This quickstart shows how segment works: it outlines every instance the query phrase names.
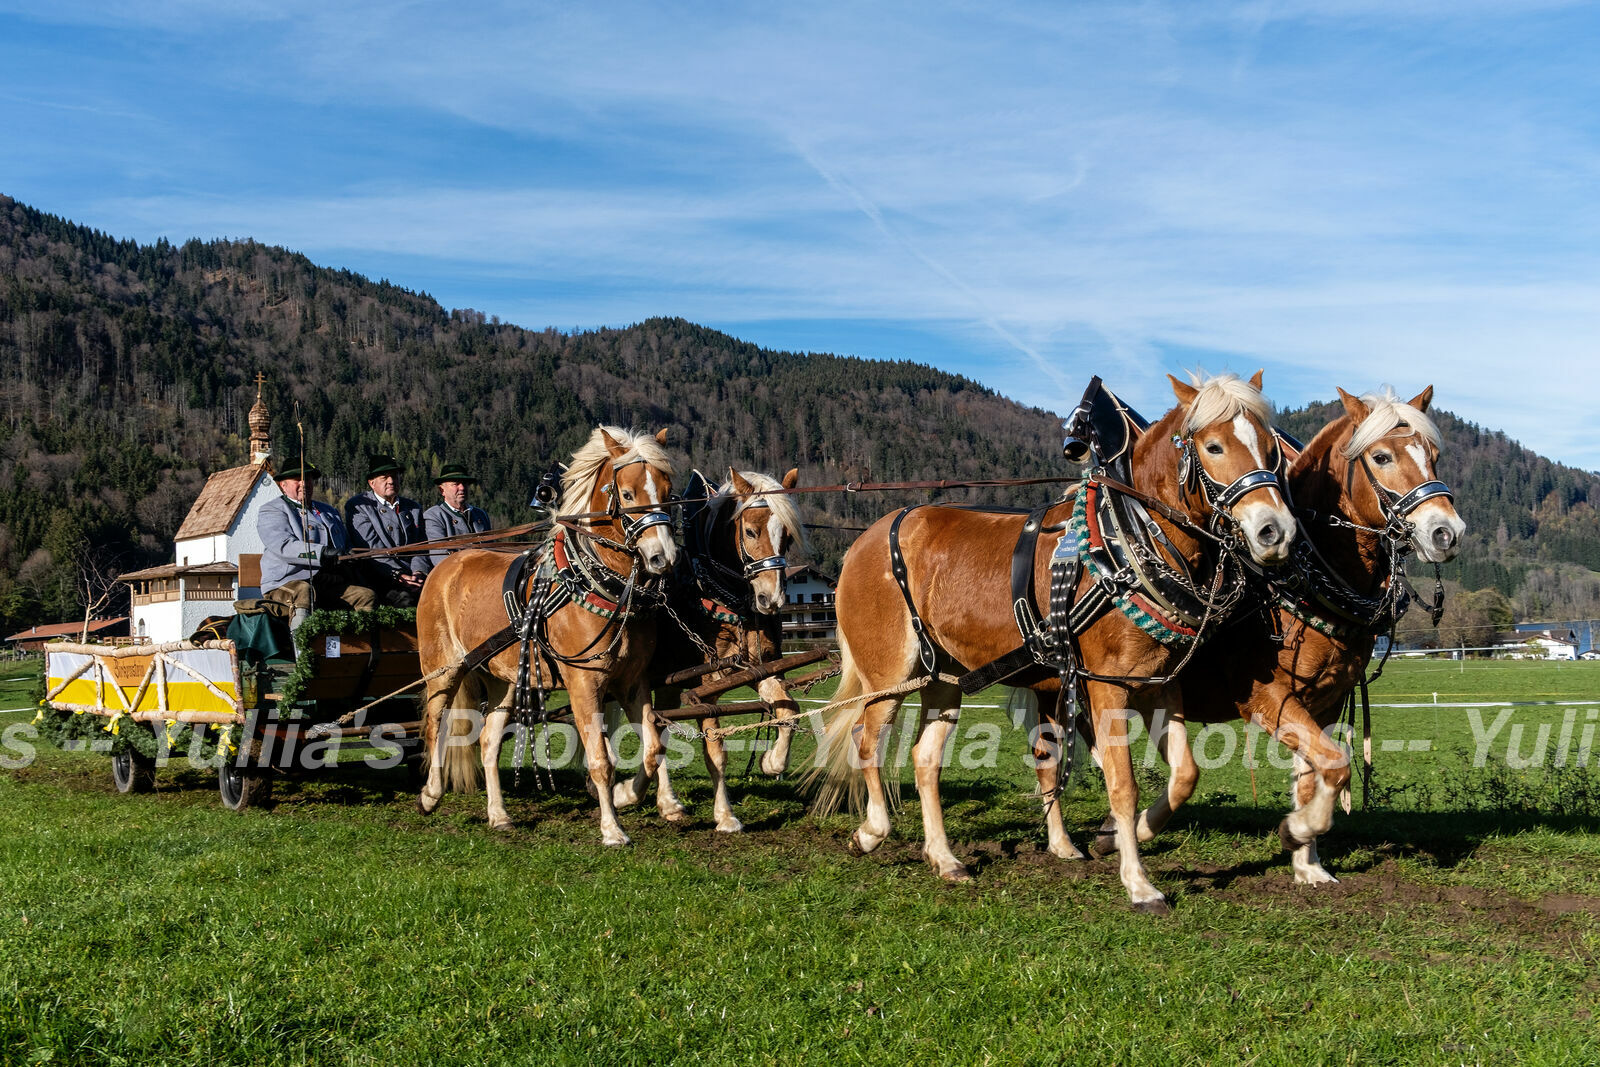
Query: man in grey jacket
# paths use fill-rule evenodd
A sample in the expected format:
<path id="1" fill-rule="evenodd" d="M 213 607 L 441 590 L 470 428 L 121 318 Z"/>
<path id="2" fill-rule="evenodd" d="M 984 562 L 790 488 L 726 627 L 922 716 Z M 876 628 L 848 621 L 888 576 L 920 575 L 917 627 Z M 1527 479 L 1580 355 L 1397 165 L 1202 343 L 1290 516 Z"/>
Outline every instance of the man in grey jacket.
<path id="1" fill-rule="evenodd" d="M 299 627 L 314 606 L 362 611 L 372 609 L 376 598 L 372 589 L 354 582 L 349 571 L 339 564 L 338 557 L 349 548 L 346 531 L 337 511 L 329 505 L 312 499 L 319 469 L 309 463 L 288 465 L 274 476 L 282 495 L 264 504 L 258 514 L 258 533 L 262 542 L 261 587 L 264 598 L 289 606 L 291 613 L 291 629 Z"/>
<path id="2" fill-rule="evenodd" d="M 368 491 L 356 494 L 345 504 L 345 520 L 353 549 L 400 549 L 424 540 L 423 511 L 417 502 L 399 495 L 396 475 L 404 470 L 391 456 L 370 454 L 367 472 Z M 427 569 L 423 563 L 426 553 L 375 556 L 361 561 L 359 572 L 365 582 L 373 587 L 382 602 L 397 607 L 416 607 Z"/>
<path id="3" fill-rule="evenodd" d="M 427 538 L 430 541 L 490 530 L 490 523 L 487 514 L 479 508 L 466 503 L 468 486 L 477 484 L 477 479 L 469 474 L 460 463 L 445 463 L 435 481 L 443 500 L 424 511 L 424 525 Z M 429 571 L 458 549 L 439 549 L 428 554 L 426 566 Z"/>

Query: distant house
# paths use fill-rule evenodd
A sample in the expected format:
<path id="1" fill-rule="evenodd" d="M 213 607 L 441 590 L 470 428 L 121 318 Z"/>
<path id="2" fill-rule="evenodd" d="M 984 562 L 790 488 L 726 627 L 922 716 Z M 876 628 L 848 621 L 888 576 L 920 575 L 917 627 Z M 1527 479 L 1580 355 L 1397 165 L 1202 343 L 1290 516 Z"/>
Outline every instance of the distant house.
<path id="1" fill-rule="evenodd" d="M 1537 631 L 1518 631 L 1496 635 L 1493 654 L 1494 658 L 1562 660 L 1573 660 L 1577 658 L 1578 640 L 1572 630 L 1541 630 Z"/>
<path id="2" fill-rule="evenodd" d="M 786 569 L 786 605 L 783 611 L 783 633 L 785 640 L 818 643 L 830 643 L 836 640 L 837 627 L 834 600 L 836 580 L 810 565 L 798 565 Z"/>
<path id="3" fill-rule="evenodd" d="M 132 636 L 157 644 L 186 639 L 209 615 L 230 614 L 232 601 L 260 596 L 258 560 L 263 548 L 257 529 L 257 517 L 262 506 L 279 492 L 270 469 L 269 415 L 260 394 L 261 381 L 258 376 L 258 398 L 249 413 L 252 463 L 212 473 L 175 536 L 175 562 L 119 575 L 131 588 Z"/>
<path id="4" fill-rule="evenodd" d="M 81 640 L 86 625 L 81 621 L 35 626 L 6 637 L 5 641 L 18 651 L 39 651 L 45 642 L 58 640 L 73 641 Z M 129 619 L 126 615 L 111 619 L 91 620 L 88 624 L 89 639 L 93 641 L 105 641 L 129 637 Z"/>
<path id="5" fill-rule="evenodd" d="M 1580 654 L 1578 658 L 1584 660 L 1600 660 L 1600 649 L 1590 649 Z"/>

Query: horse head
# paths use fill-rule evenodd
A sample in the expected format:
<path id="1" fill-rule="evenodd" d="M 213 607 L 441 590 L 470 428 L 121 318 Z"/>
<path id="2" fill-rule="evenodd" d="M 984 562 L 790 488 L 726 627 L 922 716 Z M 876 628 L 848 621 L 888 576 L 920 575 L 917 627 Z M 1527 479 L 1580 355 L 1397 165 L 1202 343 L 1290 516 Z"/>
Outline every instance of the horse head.
<path id="1" fill-rule="evenodd" d="M 795 507 L 787 496 L 763 494 L 794 488 L 798 481 L 798 469 L 790 469 L 780 483 L 766 475 L 753 472 L 740 472 L 730 468 L 728 481 L 719 494 L 733 502 L 725 524 L 727 532 L 718 536 L 717 550 L 728 555 L 727 564 L 735 564 L 751 586 L 753 607 L 759 614 L 770 615 L 777 613 L 785 603 L 786 553 L 804 541 L 804 532 Z M 731 549 L 727 547 L 724 537 L 731 541 Z"/>
<path id="2" fill-rule="evenodd" d="M 1238 528 L 1253 559 L 1262 565 L 1278 565 L 1287 560 L 1297 525 L 1278 481 L 1284 462 L 1270 424 L 1270 406 L 1260 391 L 1263 372 L 1258 371 L 1248 382 L 1226 373 L 1192 385 L 1169 375 L 1173 390 L 1182 408 L 1181 431 L 1171 436 L 1178 453 L 1177 475 L 1180 497 L 1199 513 L 1228 520 Z"/>
<path id="3" fill-rule="evenodd" d="M 603 425 L 592 432 L 588 441 L 573 456 L 562 479 L 561 513 L 605 516 L 588 520 L 590 528 L 610 528 L 616 535 L 609 548 L 602 540 L 595 543 L 596 552 L 611 568 L 625 574 L 632 563 L 616 549 L 635 556 L 647 574 L 660 575 L 671 569 L 677 559 L 677 546 L 672 537 L 672 519 L 664 506 L 672 494 L 673 465 L 663 448 L 666 429 L 652 436 Z"/>
<path id="4" fill-rule="evenodd" d="M 1435 475 L 1441 438 L 1435 422 L 1426 413 L 1434 393 L 1431 384 L 1409 402 L 1402 403 L 1390 388 L 1358 398 L 1339 388 L 1338 392 L 1349 424 L 1342 432 L 1349 436 L 1337 453 L 1347 460 L 1341 509 L 1354 520 L 1370 526 L 1398 530 L 1398 536 L 1409 539 L 1419 558 L 1430 563 L 1445 563 L 1456 556 L 1466 526 L 1454 507 L 1452 493 Z"/>

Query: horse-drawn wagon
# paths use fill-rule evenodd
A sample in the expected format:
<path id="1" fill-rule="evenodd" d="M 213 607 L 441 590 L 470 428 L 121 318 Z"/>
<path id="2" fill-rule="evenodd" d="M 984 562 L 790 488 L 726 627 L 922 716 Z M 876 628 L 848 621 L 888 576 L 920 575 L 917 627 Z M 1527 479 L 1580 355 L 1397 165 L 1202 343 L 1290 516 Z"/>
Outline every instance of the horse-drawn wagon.
<path id="1" fill-rule="evenodd" d="M 281 622 L 267 615 L 237 615 L 215 628 L 222 636 L 151 645 L 53 644 L 46 646 L 46 703 L 55 711 L 85 718 L 70 734 L 111 755 L 113 782 L 120 793 L 151 789 L 158 768 L 176 757 L 216 768 L 220 797 L 227 807 L 240 811 L 265 800 L 275 774 L 337 767 L 340 751 L 365 747 L 376 765 L 393 766 L 416 747 L 418 663 L 415 628 L 409 613 L 390 610 L 373 613 L 317 612 L 301 629 L 297 657 Z M 362 709 L 357 723 L 339 722 L 354 708 Z"/>

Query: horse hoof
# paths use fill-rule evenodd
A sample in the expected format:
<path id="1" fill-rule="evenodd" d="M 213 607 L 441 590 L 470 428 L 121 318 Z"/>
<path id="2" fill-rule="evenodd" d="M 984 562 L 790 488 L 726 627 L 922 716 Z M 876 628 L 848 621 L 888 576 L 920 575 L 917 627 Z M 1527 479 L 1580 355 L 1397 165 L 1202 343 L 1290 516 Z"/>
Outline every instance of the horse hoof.
<path id="1" fill-rule="evenodd" d="M 1158 897 L 1152 900 L 1133 902 L 1132 909 L 1137 913 L 1155 916 L 1163 916 L 1171 914 L 1171 907 L 1164 897 Z"/>
<path id="2" fill-rule="evenodd" d="M 616 834 L 602 834 L 602 842 L 606 847 L 617 848 L 630 846 L 632 843 L 631 839 L 624 833 L 619 830 Z"/>
<path id="3" fill-rule="evenodd" d="M 1085 860 L 1089 857 L 1069 843 L 1065 845 L 1049 848 L 1049 854 L 1060 860 L 1073 862 Z"/>
<path id="4" fill-rule="evenodd" d="M 862 836 L 862 832 L 859 829 L 852 834 L 848 846 L 849 852 L 853 855 L 862 856 L 871 852 L 881 841 L 870 841 Z"/>
<path id="5" fill-rule="evenodd" d="M 963 865 L 958 865 L 948 870 L 939 872 L 939 877 L 948 884 L 958 884 L 972 881 L 973 877 L 968 869 Z"/>
<path id="6" fill-rule="evenodd" d="M 686 809 L 680 808 L 660 812 L 661 818 L 665 821 L 671 824 L 678 825 L 686 824 L 690 820 Z"/>
<path id="7" fill-rule="evenodd" d="M 743 832 L 743 825 L 737 818 L 730 818 L 724 822 L 720 823 L 716 826 L 717 832 L 733 834 Z"/>
<path id="8" fill-rule="evenodd" d="M 498 832 L 508 832 L 514 829 L 514 823 L 508 818 L 504 819 L 490 820 L 489 825 L 490 830 Z"/>
<path id="9" fill-rule="evenodd" d="M 437 807 L 440 800 L 436 799 L 429 801 L 425 796 L 419 795 L 416 802 L 417 808 L 420 814 L 426 815 L 430 815 Z"/>
<path id="10" fill-rule="evenodd" d="M 1118 851 L 1115 834 L 1102 834 L 1096 836 L 1090 847 L 1091 854 L 1099 858 L 1108 856 Z"/>
<path id="11" fill-rule="evenodd" d="M 1309 870 L 1296 872 L 1296 883 L 1314 886 L 1334 884 L 1339 884 L 1339 879 L 1319 866 Z"/>

